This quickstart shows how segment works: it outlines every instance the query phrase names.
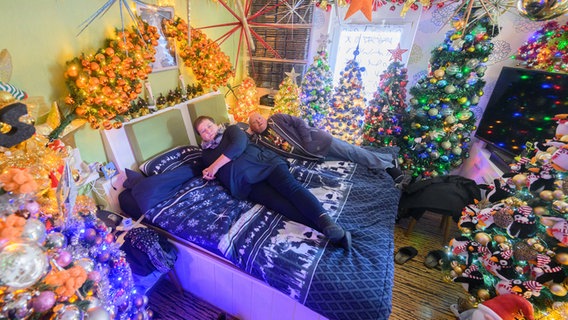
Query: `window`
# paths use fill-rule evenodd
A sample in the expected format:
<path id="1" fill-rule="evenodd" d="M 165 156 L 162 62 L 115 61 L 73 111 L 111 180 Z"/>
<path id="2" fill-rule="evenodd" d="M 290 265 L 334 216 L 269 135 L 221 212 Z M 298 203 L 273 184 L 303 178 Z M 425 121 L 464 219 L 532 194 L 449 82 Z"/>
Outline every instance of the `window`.
<path id="1" fill-rule="evenodd" d="M 377 88 L 381 74 L 392 61 L 390 61 L 391 55 L 387 50 L 396 48 L 400 42 L 403 32 L 403 27 L 395 25 L 376 26 L 372 25 L 345 25 L 340 28 L 336 43 L 341 43 L 341 46 L 336 46 L 334 58 L 330 60 L 334 68 L 333 77 L 335 86 L 340 78 L 340 73 L 344 70 L 346 63 L 354 58 L 354 52 L 358 49 L 359 53 L 356 59 L 360 67 L 365 67 L 365 71 L 361 74 L 365 90 L 364 95 L 369 101 Z"/>
<path id="2" fill-rule="evenodd" d="M 329 21 L 331 28 L 329 39 L 332 40 L 329 57 L 334 73 L 334 86 L 338 83 L 340 72 L 344 70 L 347 61 L 353 59 L 355 51 L 359 45 L 359 54 L 356 60 L 360 67 L 366 67 L 362 75 L 365 92 L 365 97 L 369 100 L 377 89 L 380 80 L 380 76 L 391 62 L 391 54 L 388 50 L 396 49 L 399 43 L 401 48 L 409 50 L 404 53 L 402 63 L 406 65 L 410 54 L 419 19 L 422 11 L 409 10 L 404 18 L 400 18 L 400 5 L 396 11 L 391 11 L 383 7 L 373 13 L 373 23 L 369 22 L 361 13 L 356 13 L 347 20 L 343 19 L 349 6 L 345 6 L 332 13 Z"/>

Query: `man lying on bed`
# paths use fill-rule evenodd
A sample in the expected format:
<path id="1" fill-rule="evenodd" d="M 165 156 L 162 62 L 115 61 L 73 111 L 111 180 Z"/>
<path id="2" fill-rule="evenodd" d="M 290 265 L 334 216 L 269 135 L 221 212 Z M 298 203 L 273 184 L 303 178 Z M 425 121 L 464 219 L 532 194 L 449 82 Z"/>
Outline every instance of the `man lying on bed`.
<path id="1" fill-rule="evenodd" d="M 194 120 L 194 128 L 202 140 L 201 146 L 203 150 L 202 155 L 203 162 L 207 167 L 202 171 L 204 179 L 211 180 L 216 178 L 238 199 L 246 199 L 263 205 L 293 220 L 311 227 L 321 232 L 332 241 L 349 250 L 351 246 L 351 234 L 335 223 L 322 206 L 318 199 L 299 183 L 288 170 L 286 161 L 272 151 L 250 143 L 247 134 L 235 125 L 230 125 L 225 128 L 217 125 L 211 117 L 201 116 Z"/>
<path id="2" fill-rule="evenodd" d="M 284 156 L 308 160 L 339 160 L 355 162 L 372 170 L 383 169 L 390 175 L 396 184 L 403 182 L 404 178 L 403 172 L 398 168 L 396 159 L 390 154 L 374 152 L 351 144 L 334 137 L 329 133 L 323 130 L 309 126 L 303 119 L 286 114 L 274 114 L 267 119 L 257 112 L 252 112 L 249 117 L 249 129 L 253 136 L 252 140 L 256 143 L 267 147 Z"/>

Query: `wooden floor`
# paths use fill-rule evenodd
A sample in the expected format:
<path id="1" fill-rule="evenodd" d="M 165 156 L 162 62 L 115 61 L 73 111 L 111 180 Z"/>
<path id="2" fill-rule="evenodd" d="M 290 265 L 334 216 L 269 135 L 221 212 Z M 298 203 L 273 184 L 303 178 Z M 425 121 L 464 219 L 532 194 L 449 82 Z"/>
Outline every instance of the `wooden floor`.
<path id="1" fill-rule="evenodd" d="M 449 244 L 443 242 L 443 233 L 440 227 L 441 215 L 427 212 L 416 224 L 411 234 L 406 237 L 405 232 L 410 219 L 403 219 L 395 226 L 395 253 L 403 246 L 412 246 L 418 250 L 418 255 L 411 260 L 402 265 L 395 264 L 395 282 L 393 290 L 393 308 L 390 320 L 405 320 L 409 319 L 424 320 L 437 320 L 456 319 L 450 310 L 450 305 L 457 302 L 458 297 L 465 297 L 465 291 L 460 284 L 443 282 L 442 277 L 443 275 L 441 271 L 423 266 L 424 259 L 430 250 L 442 249 Z M 456 236 L 458 226 L 452 221 L 450 232 L 450 239 Z"/>

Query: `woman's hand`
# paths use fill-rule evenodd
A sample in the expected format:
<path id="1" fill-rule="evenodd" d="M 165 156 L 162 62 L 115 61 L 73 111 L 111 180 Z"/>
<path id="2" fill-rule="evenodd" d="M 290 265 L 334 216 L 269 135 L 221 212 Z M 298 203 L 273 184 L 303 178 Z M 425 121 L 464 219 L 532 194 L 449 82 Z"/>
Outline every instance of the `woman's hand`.
<path id="1" fill-rule="evenodd" d="M 217 173 L 217 169 L 212 166 L 209 166 L 202 171 L 203 178 L 207 180 L 211 180 L 215 179 L 215 174 Z"/>

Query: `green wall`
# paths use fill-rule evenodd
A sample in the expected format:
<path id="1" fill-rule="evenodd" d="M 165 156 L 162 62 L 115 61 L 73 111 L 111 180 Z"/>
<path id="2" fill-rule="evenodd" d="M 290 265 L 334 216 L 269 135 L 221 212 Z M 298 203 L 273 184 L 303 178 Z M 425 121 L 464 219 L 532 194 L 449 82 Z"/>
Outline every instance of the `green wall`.
<path id="1" fill-rule="evenodd" d="M 104 45 L 104 39 L 114 36 L 115 28 L 121 28 L 120 8 L 117 0 L 105 15 L 93 21 L 90 26 L 79 35 L 80 25 L 109 0 L 1 0 L 0 5 L 0 50 L 7 49 L 12 57 L 12 75 L 9 83 L 27 92 L 30 97 L 43 99 L 49 107 L 53 101 L 61 101 L 67 94 L 64 76 L 65 62 L 83 53 L 92 53 Z M 219 4 L 210 0 L 181 0 L 159 1 L 147 0 L 147 4 L 156 5 L 166 3 L 173 5 L 176 15 L 187 20 L 189 3 L 190 5 L 190 24 L 194 27 L 201 27 L 236 20 Z M 165 94 L 178 85 L 178 77 L 181 72 L 187 85 L 193 83 L 193 78 L 189 69 L 180 62 L 178 69 L 156 72 L 149 77 L 154 95 Z M 88 133 L 85 140 L 92 143 L 90 153 L 84 160 L 93 160 L 98 157 L 95 153 L 100 153 L 102 146 L 100 141 L 88 141 L 97 138 L 98 134 Z M 233 62 L 237 46 L 238 34 L 222 44 L 221 49 L 231 57 Z M 228 30 L 227 28 L 214 28 L 204 30 L 210 38 L 215 40 Z M 133 23 L 127 13 L 123 11 L 125 25 L 129 28 Z M 133 1 L 125 1 L 132 5 Z M 47 107 L 42 113 L 48 112 Z M 104 162 L 104 157 L 98 160 Z"/>

